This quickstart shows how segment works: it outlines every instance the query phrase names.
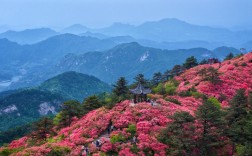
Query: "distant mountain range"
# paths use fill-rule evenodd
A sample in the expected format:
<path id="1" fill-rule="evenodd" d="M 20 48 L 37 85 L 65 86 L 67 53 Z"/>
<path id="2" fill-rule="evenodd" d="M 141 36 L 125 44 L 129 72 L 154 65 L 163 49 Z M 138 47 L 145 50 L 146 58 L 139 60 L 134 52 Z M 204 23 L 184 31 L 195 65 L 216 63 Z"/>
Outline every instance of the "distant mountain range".
<path id="1" fill-rule="evenodd" d="M 37 29 L 28 29 L 21 31 L 12 31 L 10 30 L 0 34 L 0 38 L 7 38 L 9 40 L 16 42 L 20 44 L 30 44 L 38 42 L 48 38 L 56 35 L 58 34 L 60 34 L 55 31 L 51 29 L 47 28 L 41 28 Z"/>
<path id="2" fill-rule="evenodd" d="M 201 47 L 211 49 L 213 49 L 219 46 L 230 46 L 238 48 L 244 48 L 243 45 L 251 41 L 252 41 L 252 31 L 247 30 L 241 31 L 232 31 L 228 29 L 222 28 L 218 28 L 206 26 L 201 26 L 192 24 L 176 19 L 170 18 L 157 21 L 146 22 L 140 25 L 132 25 L 120 23 L 116 23 L 108 27 L 97 29 L 93 29 L 79 24 L 75 24 L 57 32 L 48 28 L 34 29 L 29 29 L 22 31 L 8 31 L 0 34 L 0 38 L 6 38 L 12 41 L 22 44 L 32 44 L 46 39 L 55 35 L 60 34 L 68 33 L 83 36 L 88 36 L 97 38 L 102 39 L 113 37 L 122 36 L 129 36 L 134 38 L 134 42 L 138 42 L 146 46 L 151 46 L 151 47 L 168 49 L 189 48 Z"/>
<path id="3" fill-rule="evenodd" d="M 146 77 L 151 78 L 152 74 L 159 71 L 163 72 L 168 69 L 170 69 L 176 64 L 182 64 L 187 57 L 194 56 L 200 61 L 205 58 L 206 59 L 214 57 L 220 59 L 224 59 L 226 55 L 231 52 L 239 55 L 240 51 L 234 48 L 228 47 L 220 47 L 211 51 L 203 48 L 199 48 L 175 50 L 164 50 L 142 46 L 135 42 L 127 43 L 121 44 L 109 50 L 102 52 L 92 52 L 79 55 L 73 54 L 69 54 L 64 57 L 57 65 L 55 70 L 62 72 L 72 70 L 84 73 L 88 73 L 94 75 L 102 80 L 106 82 L 112 83 L 116 81 L 120 76 L 125 76 L 131 82 L 135 76 L 140 73 L 143 73 Z"/>
<path id="4" fill-rule="evenodd" d="M 173 65 L 182 63 L 188 57 L 192 55 L 196 56 L 199 60 L 209 57 L 216 57 L 222 60 L 230 51 L 236 54 L 240 53 L 239 47 L 247 48 L 247 52 L 252 48 L 250 31 L 244 32 L 235 32 L 224 29 L 198 26 L 174 19 L 164 19 L 164 20 L 153 22 L 147 22 L 141 25 L 137 26 L 128 25 L 117 23 L 109 27 L 101 29 L 91 29 L 81 25 L 73 25 L 63 30 L 59 33 L 47 28 L 26 30 L 20 32 L 10 31 L 0 34 L 5 39 L 0 39 L 0 91 L 32 86 L 37 85 L 45 80 L 62 73 L 71 70 L 93 75 L 108 83 L 114 83 L 119 76 L 124 76 L 130 81 L 137 73 L 143 73 L 150 78 L 154 72 L 170 69 Z M 15 42 L 25 42 L 30 44 L 25 45 L 21 45 Z M 232 40 L 233 44 L 228 41 L 225 39 Z M 229 44 L 233 46 L 224 46 Z M 235 33 L 235 41 L 233 39 Z M 69 33 L 76 33 L 77 35 Z"/>
<path id="5" fill-rule="evenodd" d="M 124 76 L 130 80 L 138 73 L 144 73 L 147 77 L 151 77 L 154 72 L 170 69 L 173 65 L 181 63 L 188 57 L 194 55 L 200 60 L 207 57 L 215 57 L 222 59 L 230 52 L 237 54 L 239 50 L 232 48 L 223 47 L 219 49 L 211 51 L 204 48 L 193 48 L 186 50 L 165 50 L 142 46 L 136 42 L 126 43 L 134 39 L 129 36 L 121 36 L 104 39 L 100 39 L 92 37 L 81 36 L 70 34 L 64 34 L 55 36 L 48 39 L 32 45 L 21 45 L 11 42 L 6 39 L 0 39 L 0 48 L 4 51 L 2 55 L 0 55 L 0 71 L 2 71 L 0 75 L 0 90 L 16 89 L 17 88 L 37 85 L 47 79 L 63 72 L 69 71 L 71 70 L 93 75 L 108 83 L 114 83 L 117 78 L 121 76 Z"/>
<path id="6" fill-rule="evenodd" d="M 60 106 L 64 100 L 75 99 L 81 102 L 88 96 L 95 94 L 99 94 L 105 92 L 111 91 L 111 86 L 103 82 L 95 77 L 75 72 L 67 72 L 52 78 L 44 82 L 37 87 L 29 88 L 25 89 L 25 88 L 17 90 L 9 91 L 0 93 L 0 131 L 3 131 L 13 127 L 27 123 L 35 120 L 43 116 L 47 115 L 54 114 L 60 110 Z"/>

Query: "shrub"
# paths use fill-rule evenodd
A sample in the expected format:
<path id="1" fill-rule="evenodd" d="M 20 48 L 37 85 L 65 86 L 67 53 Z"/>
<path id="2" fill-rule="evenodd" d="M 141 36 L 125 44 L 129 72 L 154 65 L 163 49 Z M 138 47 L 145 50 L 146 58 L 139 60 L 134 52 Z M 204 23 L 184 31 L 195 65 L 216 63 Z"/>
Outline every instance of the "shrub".
<path id="1" fill-rule="evenodd" d="M 165 90 L 166 94 L 171 95 L 175 95 L 176 94 L 176 90 L 177 88 L 176 84 L 172 83 L 168 83 L 167 85 L 166 83 Z"/>
<path id="2" fill-rule="evenodd" d="M 165 100 L 176 104 L 181 105 L 181 102 L 176 99 L 172 98 L 165 98 Z"/>
<path id="3" fill-rule="evenodd" d="M 134 124 L 130 124 L 127 129 L 126 131 L 132 134 L 130 135 L 133 137 L 136 133 L 136 125 Z"/>
<path id="4" fill-rule="evenodd" d="M 53 147 L 53 149 L 45 156 L 60 156 L 69 154 L 71 151 L 68 147 L 62 147 L 56 146 L 58 147 Z"/>
<path id="5" fill-rule="evenodd" d="M 117 142 L 124 142 L 126 140 L 124 136 L 120 133 L 120 134 L 113 135 L 110 140 L 112 144 L 116 143 Z"/>
<path id="6" fill-rule="evenodd" d="M 165 94 L 165 89 L 162 83 L 159 83 L 158 86 L 157 86 L 153 88 L 153 92 L 156 93 L 163 95 Z"/>
<path id="7" fill-rule="evenodd" d="M 246 66 L 248 65 L 244 62 L 240 65 L 242 66 Z"/>
<path id="8" fill-rule="evenodd" d="M 181 91 L 179 94 L 179 96 L 186 97 L 191 96 L 191 92 L 187 90 L 185 91 Z"/>
<path id="9" fill-rule="evenodd" d="M 21 147 L 23 148 L 17 148 L 13 149 L 5 148 L 0 151 L 0 155 L 3 156 L 8 156 L 14 153 L 16 153 L 21 151 L 25 148 Z"/>
<path id="10" fill-rule="evenodd" d="M 191 94 L 194 98 L 198 99 L 202 97 L 202 94 L 198 92 L 191 92 Z"/>
<path id="11" fill-rule="evenodd" d="M 217 101 L 219 100 L 213 97 L 209 97 L 211 98 L 208 98 L 208 101 L 214 104 L 217 108 L 221 108 L 221 105 L 219 101 Z"/>

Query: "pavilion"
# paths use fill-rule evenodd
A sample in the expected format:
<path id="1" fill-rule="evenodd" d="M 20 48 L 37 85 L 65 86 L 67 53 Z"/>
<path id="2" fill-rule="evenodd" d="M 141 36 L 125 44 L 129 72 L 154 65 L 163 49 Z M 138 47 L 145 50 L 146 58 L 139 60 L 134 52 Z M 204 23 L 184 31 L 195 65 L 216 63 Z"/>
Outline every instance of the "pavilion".
<path id="1" fill-rule="evenodd" d="M 130 91 L 134 96 L 134 103 L 146 101 L 147 99 L 147 94 L 151 93 L 151 89 L 150 88 L 146 88 L 140 83 L 139 83 L 136 88 L 132 89 L 129 89 Z"/>

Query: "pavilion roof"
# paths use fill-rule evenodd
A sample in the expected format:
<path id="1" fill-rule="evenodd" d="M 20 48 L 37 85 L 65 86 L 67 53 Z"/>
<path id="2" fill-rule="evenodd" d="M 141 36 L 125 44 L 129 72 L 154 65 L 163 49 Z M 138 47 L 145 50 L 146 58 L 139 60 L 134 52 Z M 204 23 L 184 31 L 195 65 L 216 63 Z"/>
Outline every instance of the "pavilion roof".
<path id="1" fill-rule="evenodd" d="M 151 89 L 150 88 L 146 88 L 140 83 L 139 83 L 136 88 L 132 89 L 129 89 L 131 93 L 136 94 L 147 94 L 151 93 Z"/>

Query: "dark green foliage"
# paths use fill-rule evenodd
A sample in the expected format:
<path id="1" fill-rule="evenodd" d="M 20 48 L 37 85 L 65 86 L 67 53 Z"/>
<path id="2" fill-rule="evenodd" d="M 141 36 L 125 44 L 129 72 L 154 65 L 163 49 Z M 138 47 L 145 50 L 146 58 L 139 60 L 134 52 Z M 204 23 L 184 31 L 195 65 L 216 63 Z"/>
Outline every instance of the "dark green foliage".
<path id="1" fill-rule="evenodd" d="M 81 105 L 78 101 L 74 100 L 70 100 L 68 101 L 67 101 L 63 103 L 61 112 L 57 114 L 55 118 L 54 117 L 54 122 L 58 127 L 59 128 L 63 127 L 70 126 L 72 117 L 77 116 L 75 117 L 80 117 L 83 113 L 83 109 Z"/>
<path id="2" fill-rule="evenodd" d="M 204 59 L 199 63 L 200 65 L 207 64 L 208 64 L 208 61 L 205 59 Z"/>
<path id="3" fill-rule="evenodd" d="M 220 110 L 220 105 L 216 104 L 215 100 L 209 99 L 205 100 L 202 105 L 201 105 L 195 113 L 196 114 L 196 118 L 198 122 L 202 127 L 201 133 L 197 134 L 199 138 L 197 143 L 200 151 L 200 155 L 205 156 L 214 155 L 218 154 L 216 153 L 216 149 L 221 147 L 223 145 L 223 141 L 221 140 L 221 136 L 224 136 L 225 127 L 225 123 L 223 119 L 223 117 L 224 113 Z"/>
<path id="4" fill-rule="evenodd" d="M 205 68 L 201 69 L 198 73 L 202 78 L 203 81 L 210 81 L 211 83 L 217 85 L 215 84 L 221 83 L 221 81 L 219 77 L 220 74 L 217 69 L 216 69 L 212 67 L 208 67 L 210 68 Z"/>
<path id="5" fill-rule="evenodd" d="M 158 72 L 153 74 L 152 83 L 155 87 L 157 85 L 162 81 L 162 77 L 163 77 L 161 72 Z"/>
<path id="6" fill-rule="evenodd" d="M 187 156 L 191 155 L 194 148 L 196 144 L 194 139 L 193 138 L 195 134 L 194 117 L 187 112 L 177 112 L 171 117 L 173 120 L 173 122 L 169 124 L 167 128 L 166 128 L 162 131 L 161 132 L 158 138 L 158 140 L 170 147 L 167 150 L 167 155 Z"/>
<path id="7" fill-rule="evenodd" d="M 183 72 L 184 70 L 184 68 L 180 65 L 175 65 L 170 72 L 171 75 L 173 76 L 177 76 Z"/>
<path id="8" fill-rule="evenodd" d="M 92 95 L 94 96 L 91 96 L 85 99 L 83 103 L 84 112 L 86 113 L 90 111 L 98 108 L 102 106 L 102 104 L 98 97 L 96 95 Z"/>
<path id="9" fill-rule="evenodd" d="M 247 98 L 245 94 L 245 90 L 243 89 L 239 89 L 241 90 L 237 90 L 236 94 L 232 99 L 230 103 L 231 105 L 228 111 L 227 118 L 229 129 L 228 134 L 232 141 L 236 143 L 240 143 L 242 144 L 246 141 L 247 137 L 245 131 L 244 131 L 248 113 L 247 111 L 248 107 L 248 102 Z"/>
<path id="10" fill-rule="evenodd" d="M 1 147 L 4 143 L 8 143 L 15 139 L 22 137 L 29 134 L 33 129 L 32 123 L 31 123 L 21 126 L 16 127 L 7 131 L 1 132 L 0 133 L 0 145 Z"/>
<path id="11" fill-rule="evenodd" d="M 5 148 L 4 149 L 0 151 L 0 155 L 3 156 L 10 156 L 11 154 L 19 152 L 23 150 L 23 148 L 17 148 L 13 149 Z"/>
<path id="12" fill-rule="evenodd" d="M 246 66 L 248 65 L 244 62 L 240 65 L 242 66 Z"/>
<path id="13" fill-rule="evenodd" d="M 68 155 L 71 151 L 72 150 L 67 147 L 63 147 L 57 146 L 59 147 L 53 147 L 51 151 L 45 155 L 48 156 L 59 156 Z"/>
<path id="14" fill-rule="evenodd" d="M 198 65 L 197 59 L 193 56 L 189 57 L 186 59 L 184 64 L 183 65 L 184 68 L 189 69 Z"/>
<path id="15" fill-rule="evenodd" d="M 176 104 L 181 105 L 181 102 L 174 98 L 165 98 L 165 100 Z"/>
<path id="16" fill-rule="evenodd" d="M 14 127 L 19 126 L 35 121 L 44 115 L 50 115 L 54 112 L 47 112 L 47 114 L 42 114 L 37 110 L 40 110 L 40 104 L 44 103 L 55 108 L 55 111 L 59 111 L 59 104 L 64 101 L 63 97 L 57 94 L 54 94 L 50 92 L 46 91 L 42 91 L 35 89 L 24 89 L 26 90 L 19 91 L 15 93 L 13 93 L 1 99 L 0 98 L 0 103 L 1 109 L 4 109 L 10 106 L 16 105 L 17 110 L 10 113 L 8 113 L 0 115 L 0 130 L 5 131 L 9 129 Z"/>
<path id="17" fill-rule="evenodd" d="M 127 82 L 124 77 L 120 77 L 114 86 L 113 93 L 117 96 L 119 101 L 121 100 L 125 100 L 125 99 L 129 98 L 129 90 L 127 86 Z"/>
<path id="18" fill-rule="evenodd" d="M 138 86 L 136 85 L 140 83 L 145 86 L 149 84 L 147 83 L 149 83 L 147 79 L 146 80 L 143 74 L 139 74 L 134 78 L 135 80 L 135 84 L 134 82 L 135 86 Z"/>
<path id="19" fill-rule="evenodd" d="M 32 137 L 37 140 L 45 140 L 47 139 L 47 135 L 54 136 L 56 134 L 53 129 L 52 129 L 54 125 L 53 126 L 53 121 L 50 119 L 46 117 L 45 117 L 34 123 L 34 130 L 36 130 L 32 133 Z"/>
<path id="20" fill-rule="evenodd" d="M 68 99 L 72 99 L 76 100 L 81 101 L 85 98 L 91 95 L 104 92 L 111 91 L 111 86 L 105 83 L 93 76 L 91 76 L 84 74 L 71 71 L 70 72 L 66 72 L 50 79 L 46 81 L 39 86 L 39 89 L 51 91 L 51 92 L 59 94 Z"/>
<path id="21" fill-rule="evenodd" d="M 183 91 L 182 91 L 178 93 L 178 95 L 183 97 L 187 97 L 191 96 L 191 92 L 187 90 Z"/>
<path id="22" fill-rule="evenodd" d="M 233 53 L 229 53 L 224 60 L 230 60 L 234 58 L 234 57 Z"/>
<path id="23" fill-rule="evenodd" d="M 171 71 L 170 70 L 166 70 L 163 75 L 162 77 L 163 81 L 165 81 L 169 80 L 170 77 L 171 79 Z"/>

